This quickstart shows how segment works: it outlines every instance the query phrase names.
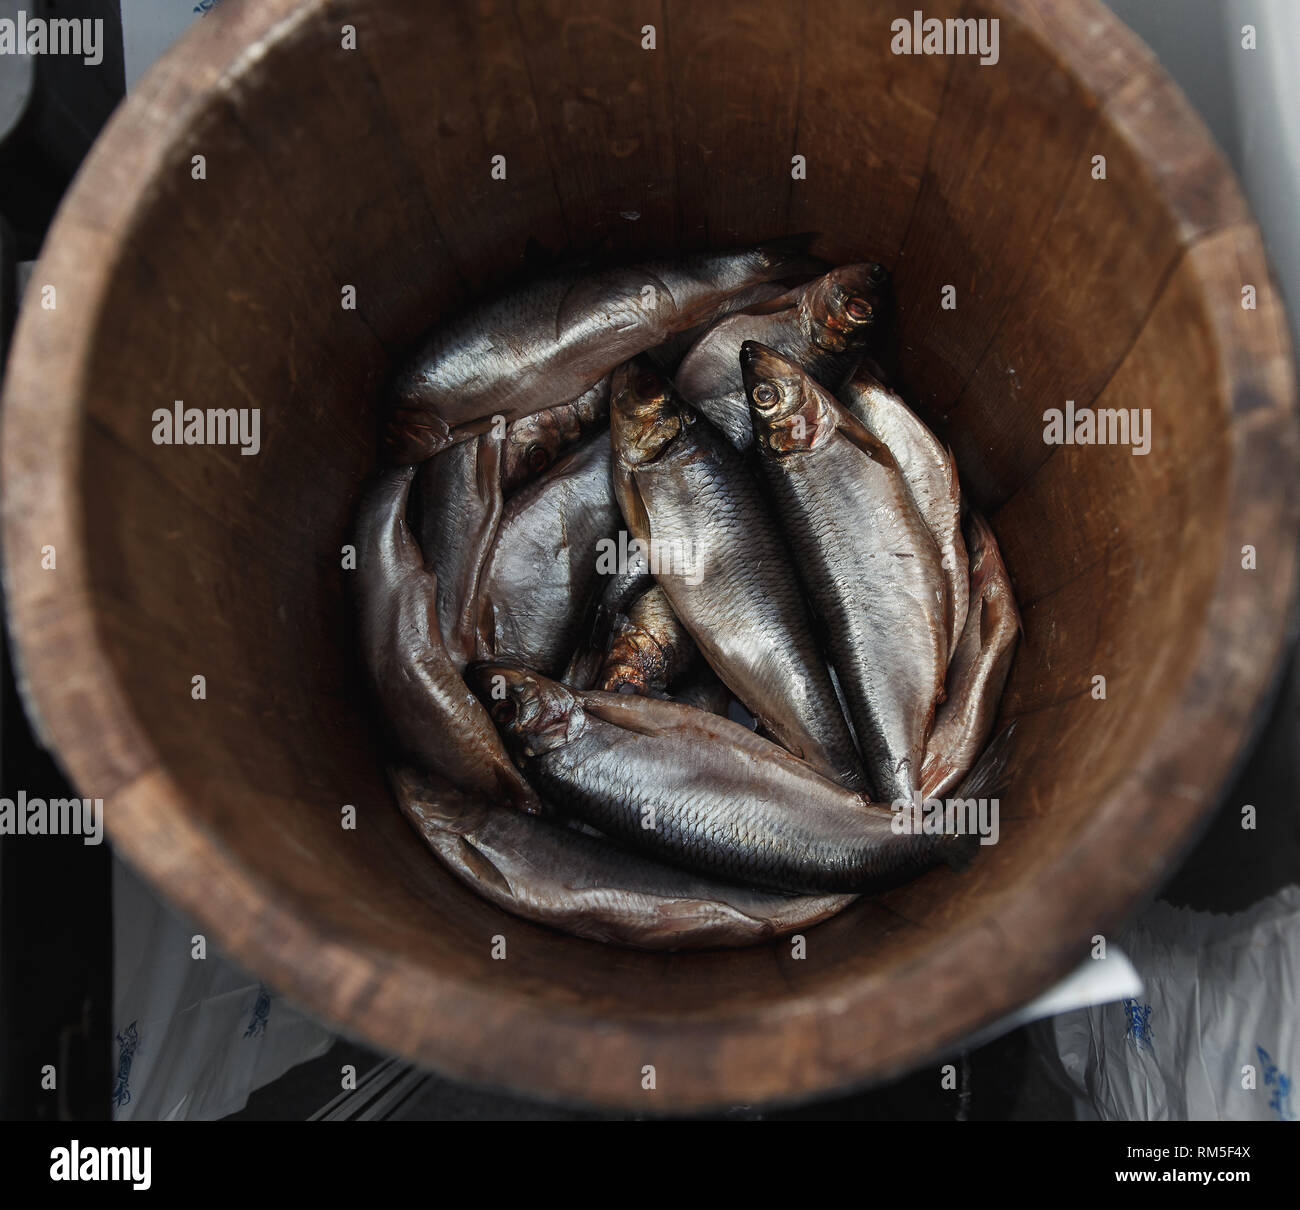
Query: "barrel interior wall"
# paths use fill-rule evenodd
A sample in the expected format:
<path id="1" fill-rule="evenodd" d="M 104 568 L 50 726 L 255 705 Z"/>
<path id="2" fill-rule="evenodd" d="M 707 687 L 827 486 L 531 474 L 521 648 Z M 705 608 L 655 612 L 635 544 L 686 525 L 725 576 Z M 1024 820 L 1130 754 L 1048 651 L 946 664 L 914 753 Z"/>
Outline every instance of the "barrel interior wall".
<path id="1" fill-rule="evenodd" d="M 837 262 L 877 256 L 896 267 L 902 371 L 993 515 L 1026 615 L 1026 636 L 1004 710 L 1020 729 L 1003 839 L 964 880 L 939 870 L 825 927 L 815 980 L 832 979 L 837 959 L 886 965 L 940 939 L 936 927 L 1007 893 L 1026 869 L 1060 857 L 1069 834 L 1148 737 L 1192 653 L 1180 645 L 1209 572 L 1180 545 L 1178 516 L 1210 525 L 1223 493 L 1214 474 L 1194 497 L 1181 479 L 1154 493 L 1129 451 L 1043 447 L 1041 410 L 1084 365 L 1078 402 L 1182 410 L 1184 430 L 1161 428 L 1154 468 L 1220 422 L 1205 350 L 1169 368 L 1161 346 L 1163 326 L 1198 320 L 1178 291 L 1159 293 L 1177 252 L 1165 214 L 1125 172 L 1080 203 L 1091 138 L 1124 166 L 1132 154 L 1060 66 L 1021 33 L 1002 46 L 1022 70 L 995 72 L 935 58 L 901 74 L 859 25 L 843 46 L 818 22 L 805 36 L 823 47 L 826 69 L 806 82 L 816 114 L 798 136 L 765 57 L 816 53 L 739 14 L 712 27 L 672 81 L 654 67 L 638 87 L 620 76 L 628 35 L 521 5 L 521 36 L 447 12 L 374 21 L 359 56 L 336 49 L 337 25 L 323 13 L 274 46 L 248 85 L 199 114 L 123 253 L 95 348 L 93 424 L 85 432 L 87 549 L 108 648 L 162 759 L 205 824 L 240 861 L 347 937 L 487 980 L 502 977 L 464 938 L 497 932 L 505 918 L 464 891 L 426 853 L 390 804 L 353 659 L 342 552 L 353 502 L 373 460 L 376 403 L 388 361 L 429 321 L 518 272 L 525 240 L 583 251 L 652 251 L 815 228 L 818 252 Z M 160 394 L 196 407 L 261 407 L 259 455 L 140 442 L 138 402 Z M 561 977 L 510 964 L 522 987 L 563 999 L 587 982 L 591 945 L 518 924 Z M 759 952 L 674 959 L 708 979 L 683 978 L 684 1003 L 720 1002 L 770 960 Z M 601 965 L 600 986 L 613 1003 L 635 1012 L 641 980 L 664 959 L 626 953 Z M 511 66 L 545 56 L 569 75 L 601 63 L 602 79 L 582 90 L 550 83 L 521 94 Z M 882 77 L 878 103 L 853 121 L 831 99 L 869 53 Z M 1153 235 L 1121 276 L 1078 254 L 1134 224 Z M 768 161 L 784 139 L 808 151 L 814 174 L 774 191 Z M 450 58 L 451 75 L 478 67 L 470 90 L 428 71 L 417 50 L 442 38 L 466 52 Z M 1090 694 L 1092 669 L 1123 687 L 1152 665 L 1140 688 L 1101 707 Z M 704 73 L 709 41 L 734 35 L 721 80 Z M 488 145 L 506 156 L 508 188 L 482 171 Z M 207 698 L 175 708 L 192 675 L 207 677 Z M 338 825 L 343 803 L 359 806 L 363 823 L 354 834 Z M 254 93 L 277 121 L 255 122 L 243 109 Z M 208 178 L 193 179 L 190 153 L 201 144 Z M 955 310 L 940 305 L 945 284 L 957 286 Z M 356 287 L 356 309 L 342 306 L 342 287 Z"/>

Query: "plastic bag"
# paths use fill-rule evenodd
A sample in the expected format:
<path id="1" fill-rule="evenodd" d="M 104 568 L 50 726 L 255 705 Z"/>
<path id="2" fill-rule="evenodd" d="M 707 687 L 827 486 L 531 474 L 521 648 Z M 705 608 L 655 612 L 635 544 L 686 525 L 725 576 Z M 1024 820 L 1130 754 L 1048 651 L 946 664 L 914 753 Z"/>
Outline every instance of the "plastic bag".
<path id="1" fill-rule="evenodd" d="M 207 940 L 205 958 L 196 958 L 194 937 L 202 931 L 174 913 L 118 859 L 113 858 L 115 1079 L 111 1095 L 115 1120 L 213 1120 L 243 1109 L 251 1092 L 275 1079 L 293 1066 L 324 1053 L 334 1041 L 332 1033 L 290 1006 L 279 996 L 221 956 Z"/>
<path id="2" fill-rule="evenodd" d="M 1300 1071 L 1300 1023 L 1293 1007 L 1300 1002 L 1300 887 L 1286 887 L 1245 912 L 1231 915 L 1197 912 L 1157 902 L 1116 938 L 1144 980 L 1142 996 L 1062 1014 L 1035 1028 L 1059 1079 L 1075 1097 L 1078 1118 L 1108 1120 L 1295 1120 L 1300 1113 L 1300 1093 L 1294 1089 L 1294 1074 Z"/>

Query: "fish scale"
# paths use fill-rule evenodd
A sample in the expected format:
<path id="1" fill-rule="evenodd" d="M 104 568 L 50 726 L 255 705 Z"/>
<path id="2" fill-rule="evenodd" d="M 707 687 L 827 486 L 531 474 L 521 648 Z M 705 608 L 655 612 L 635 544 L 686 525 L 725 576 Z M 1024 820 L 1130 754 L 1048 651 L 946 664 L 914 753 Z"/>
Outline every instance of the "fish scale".
<path id="1" fill-rule="evenodd" d="M 916 507 L 902 473 L 886 446 L 794 363 L 768 347 L 749 342 L 742 348 L 742 363 L 761 466 L 814 609 L 827 630 L 831 655 L 877 795 L 886 802 L 908 797 L 916 787 L 936 704 L 942 695 L 948 651 L 945 580 L 940 551 Z"/>
<path id="2" fill-rule="evenodd" d="M 868 784 L 814 634 L 789 556 L 772 516 L 741 456 L 713 428 L 678 403 L 689 422 L 660 456 L 629 471 L 648 516 L 650 538 L 670 550 L 695 552 L 694 566 L 684 574 L 659 569 L 657 577 L 679 618 L 719 677 L 777 740 L 848 787 L 865 788 Z"/>
<path id="3" fill-rule="evenodd" d="M 800 893 L 860 891 L 898 868 L 918 868 L 935 860 L 939 842 L 935 837 L 893 834 L 890 813 L 827 779 L 774 744 L 733 723 L 677 703 L 598 692 L 574 693 L 535 674 L 509 672 L 528 692 L 550 696 L 549 725 L 560 711 L 580 720 L 576 734 L 535 755 L 516 757 L 541 794 L 613 839 L 685 869 L 743 884 Z M 514 738 L 516 750 L 532 724 L 524 722 Z M 654 827 L 642 826 L 652 807 Z"/>
<path id="4" fill-rule="evenodd" d="M 838 395 L 841 403 L 890 449 L 907 484 L 916 507 L 942 553 L 946 587 L 945 604 L 947 643 L 950 662 L 964 627 L 969 604 L 969 574 L 968 556 L 961 530 L 961 499 L 956 467 L 950 453 L 898 394 L 886 387 L 862 363 Z"/>
<path id="5" fill-rule="evenodd" d="M 800 562 L 813 609 L 826 625 L 832 654 L 872 779 L 881 797 L 890 800 L 910 793 L 919 770 L 946 659 L 938 550 L 907 499 L 895 499 L 887 511 L 869 497 L 869 482 L 861 473 L 870 466 L 868 459 L 837 434 L 830 447 L 801 462 L 798 454 L 782 460 L 772 476 L 772 489 Z M 910 550 L 889 550 L 892 540 Z"/>

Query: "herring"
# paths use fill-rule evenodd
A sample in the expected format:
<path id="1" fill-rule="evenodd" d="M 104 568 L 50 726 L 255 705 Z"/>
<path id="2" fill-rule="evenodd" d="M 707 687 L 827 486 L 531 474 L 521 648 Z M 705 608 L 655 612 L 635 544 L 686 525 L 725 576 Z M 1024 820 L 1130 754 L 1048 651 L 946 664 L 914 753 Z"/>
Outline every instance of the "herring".
<path id="1" fill-rule="evenodd" d="M 382 472 L 362 497 L 356 526 L 357 566 L 359 581 L 359 626 L 363 658 L 375 697 L 397 748 L 405 758 L 441 775 L 464 790 L 492 801 L 504 800 L 532 814 L 541 811 L 536 795 L 512 764 L 487 713 L 453 666 L 440 632 L 436 607 L 437 584 L 406 524 L 405 517 L 414 465 Z"/>
<path id="2" fill-rule="evenodd" d="M 968 518 L 971 558 L 969 615 L 950 664 L 947 700 L 938 708 L 921 771 L 922 792 L 927 796 L 942 797 L 961 781 L 978 757 L 993 727 L 1002 693 L 1014 659 L 1021 623 L 1010 580 L 991 529 L 982 517 L 972 511 Z"/>
<path id="3" fill-rule="evenodd" d="M 383 445 L 391 463 L 418 462 L 485 426 L 497 415 L 508 421 L 575 400 L 627 358 L 659 344 L 672 333 L 707 319 L 724 300 L 761 282 L 797 274 L 811 263 L 805 253 L 808 236 L 795 236 L 725 253 L 706 253 L 624 267 L 558 270 L 468 310 L 437 329 L 394 377 Z"/>
<path id="4" fill-rule="evenodd" d="M 471 669 L 470 680 L 488 707 L 517 763 L 545 799 L 608 836 L 646 855 L 714 879 L 794 893 L 855 893 L 874 888 L 903 872 L 917 872 L 955 851 L 952 837 L 894 831 L 895 812 L 837 784 L 779 746 L 736 723 L 679 703 L 634 695 L 574 691 L 524 668 L 487 664 Z"/>
<path id="5" fill-rule="evenodd" d="M 419 467 L 414 483 L 410 512 L 411 528 L 437 583 L 437 612 L 439 627 L 448 652 L 458 672 L 476 657 L 477 602 L 481 572 L 492 550 L 503 509 L 503 439 L 489 431 L 442 452 Z"/>
<path id="6" fill-rule="evenodd" d="M 614 486 L 627 528 L 636 539 L 688 557 L 667 560 L 656 576 L 675 612 L 721 679 L 774 739 L 845 786 L 863 789 L 867 784 L 848 725 L 843 716 L 779 528 L 742 457 L 707 421 L 700 420 L 646 358 L 638 358 L 615 371 L 611 394 L 611 430 L 615 449 Z"/>
<path id="7" fill-rule="evenodd" d="M 859 365 L 837 396 L 840 402 L 889 448 L 908 486 L 915 504 L 940 551 L 947 589 L 945 597 L 945 621 L 950 662 L 967 619 L 970 571 L 961 529 L 962 501 L 954 457 L 895 391 L 886 388 L 865 362 Z"/>
<path id="8" fill-rule="evenodd" d="M 656 585 L 642 595 L 614 625 L 611 645 L 597 680 L 596 688 L 612 692 L 648 693 L 654 691 L 665 692 L 678 681 L 697 656 L 697 649 L 685 627 L 677 617 L 663 589 Z"/>
<path id="9" fill-rule="evenodd" d="M 479 659 L 517 659 L 554 675 L 559 672 L 570 658 L 581 637 L 586 609 L 598 589 L 597 544 L 617 530 L 619 513 L 610 481 L 610 433 L 602 431 L 563 457 L 509 501 L 503 512 L 492 551 L 482 571 L 477 602 Z"/>
<path id="10" fill-rule="evenodd" d="M 681 950 L 748 945 L 809 927 L 841 910 L 855 899 L 849 894 L 794 895 L 748 888 L 696 875 L 641 855 L 604 838 L 468 798 L 411 767 L 390 767 L 389 776 L 400 808 L 430 848 L 462 883 L 509 913 L 589 939 L 651 950 Z"/>
<path id="11" fill-rule="evenodd" d="M 943 688 L 947 657 L 943 570 L 939 550 L 918 512 L 899 468 L 887 447 L 795 364 L 767 346 L 746 341 L 740 355 L 753 421 L 754 443 L 780 519 L 796 557 L 814 611 L 828 631 L 830 657 L 846 699 L 874 790 L 883 802 L 909 797 L 917 786 L 926 741 Z"/>
<path id="12" fill-rule="evenodd" d="M 609 376 L 606 375 L 594 386 L 572 401 L 525 417 L 509 425 L 506 434 L 502 487 L 507 497 L 549 469 L 560 455 L 608 422 Z"/>

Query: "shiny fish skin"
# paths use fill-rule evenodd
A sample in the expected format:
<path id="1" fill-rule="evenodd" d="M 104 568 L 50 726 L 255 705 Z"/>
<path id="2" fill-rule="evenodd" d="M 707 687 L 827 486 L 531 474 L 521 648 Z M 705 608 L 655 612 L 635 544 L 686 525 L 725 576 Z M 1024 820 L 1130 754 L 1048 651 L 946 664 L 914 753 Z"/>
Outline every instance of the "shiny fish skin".
<path id="1" fill-rule="evenodd" d="M 887 305 L 888 273 L 878 264 L 859 264 L 840 267 L 773 302 L 727 317 L 704 334 L 685 356 L 675 376 L 675 384 L 685 399 L 724 433 L 736 448 L 746 450 L 753 439 L 749 411 L 739 365 L 739 352 L 745 340 L 759 341 L 797 362 L 815 380 L 835 390 L 851 368 L 864 342 L 876 329 Z"/>
<path id="2" fill-rule="evenodd" d="M 777 741 L 842 784 L 860 790 L 868 785 L 847 723 L 841 712 L 801 594 L 792 563 L 776 523 L 742 457 L 706 422 L 700 421 L 646 359 L 638 358 L 616 371 L 611 394 L 611 428 L 615 445 L 615 487 L 629 533 L 681 559 L 670 567 L 661 559 L 655 575 L 699 650 L 729 688 Z"/>
<path id="3" fill-rule="evenodd" d="M 359 626 L 363 658 L 380 711 L 400 752 L 421 767 L 439 774 L 463 789 L 535 813 L 541 804 L 508 757 L 487 713 L 457 672 L 448 655 L 439 630 L 436 608 L 437 584 L 404 520 L 415 466 L 388 470 L 380 475 L 362 497 L 356 526 Z"/>
<path id="4" fill-rule="evenodd" d="M 945 617 L 950 662 L 965 624 L 969 601 L 970 568 L 961 529 L 961 493 L 953 455 L 895 392 L 884 386 L 865 363 L 858 367 L 838 395 L 839 401 L 888 447 L 908 485 L 915 504 L 939 548 L 943 560 L 946 586 Z"/>
<path id="5" fill-rule="evenodd" d="M 506 912 L 592 940 L 654 950 L 674 950 L 747 945 L 814 925 L 852 902 L 854 895 L 796 896 L 741 887 L 684 872 L 610 842 L 545 820 L 474 801 L 409 769 L 390 769 L 390 777 L 400 808 L 433 851 L 462 882 Z"/>
<path id="6" fill-rule="evenodd" d="M 864 891 L 903 870 L 917 870 L 940 859 L 951 838 L 893 832 L 894 812 L 834 783 L 775 744 L 728 720 L 670 701 L 632 695 L 573 691 L 523 669 L 481 664 L 471 674 L 515 758 L 544 797 L 609 836 L 667 863 L 739 884 L 800 893 Z"/>
<path id="7" fill-rule="evenodd" d="M 557 271 L 469 310 L 437 328 L 393 379 L 390 415 L 384 439 L 387 460 L 398 464 L 423 460 L 497 414 L 511 420 L 576 399 L 627 358 L 660 343 L 673 332 L 702 321 L 725 299 L 758 283 L 796 274 L 809 263 L 805 253 L 808 237 L 791 237 L 732 252 L 695 255 L 625 267 Z"/>
<path id="8" fill-rule="evenodd" d="M 496 541 L 482 574 L 478 599 L 479 659 L 516 659 L 553 675 L 563 669 L 581 638 L 588 605 L 598 589 L 597 543 L 616 534 L 620 518 L 610 479 L 610 437 L 603 431 L 567 455 L 507 503 L 497 533 Z"/>
<path id="9" fill-rule="evenodd" d="M 815 611 L 828 631 L 830 652 L 878 798 L 886 802 L 908 797 L 918 784 L 923 753 L 937 702 L 942 695 L 947 658 L 943 571 L 938 550 L 889 451 L 793 363 L 760 344 L 746 343 L 741 355 L 760 461 Z"/>
<path id="10" fill-rule="evenodd" d="M 790 287 L 772 282 L 763 282 L 731 297 L 719 304 L 706 320 L 689 328 L 672 334 L 662 343 L 647 351 L 647 355 L 660 371 L 669 377 L 673 376 L 692 347 L 719 321 L 731 315 L 772 301 L 791 293 Z"/>
<path id="11" fill-rule="evenodd" d="M 503 439 L 488 432 L 448 449 L 423 464 L 417 473 L 411 503 L 411 526 L 429 568 L 437 578 L 437 608 L 440 631 L 455 668 L 460 671 L 475 658 L 477 623 L 476 601 L 481 573 L 492 549 L 504 507 L 502 479 Z"/>
<path id="12" fill-rule="evenodd" d="M 509 425 L 506 436 L 502 487 L 507 496 L 512 495 L 528 482 L 547 471 L 560 455 L 608 423 L 609 379 L 607 374 L 593 387 L 571 402 L 530 415 Z"/>
<path id="13" fill-rule="evenodd" d="M 980 753 L 992 729 L 1014 657 L 1021 624 L 1009 577 L 992 532 L 983 518 L 972 512 L 968 520 L 971 556 L 971 604 L 967 622 L 949 667 L 947 700 L 937 710 L 922 769 L 922 790 L 929 796 L 942 797 L 959 784 Z"/>
<path id="14" fill-rule="evenodd" d="M 604 691 L 646 693 L 652 691 L 668 691 L 697 657 L 698 651 L 686 628 L 676 616 L 663 589 L 656 585 L 640 597 L 614 625 L 611 647 L 606 657 L 595 687 Z"/>

